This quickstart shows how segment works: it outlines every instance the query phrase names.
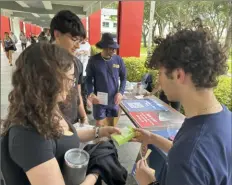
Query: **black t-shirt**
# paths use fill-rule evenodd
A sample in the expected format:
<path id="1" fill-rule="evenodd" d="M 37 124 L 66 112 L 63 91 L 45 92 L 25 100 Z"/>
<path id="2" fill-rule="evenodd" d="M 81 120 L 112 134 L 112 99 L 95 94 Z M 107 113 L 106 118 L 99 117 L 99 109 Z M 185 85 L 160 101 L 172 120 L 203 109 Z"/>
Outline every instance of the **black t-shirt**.
<path id="1" fill-rule="evenodd" d="M 78 70 L 77 74 L 78 80 L 78 85 L 82 84 L 83 82 L 83 65 L 79 59 L 76 59 L 76 64 L 74 64 L 78 67 L 76 69 Z"/>
<path id="2" fill-rule="evenodd" d="M 61 136 L 61 138 L 54 140 L 47 140 L 42 136 L 33 128 L 29 129 L 22 126 L 14 126 L 10 129 L 9 134 L 9 152 L 10 156 L 13 161 L 18 167 L 21 174 L 17 176 L 19 184 L 30 185 L 30 183 L 25 173 L 32 168 L 49 160 L 55 157 L 57 160 L 61 170 L 63 169 L 64 159 L 64 153 L 70 149 L 79 147 L 79 138 L 75 129 L 71 124 L 69 124 L 74 134 L 71 136 Z M 12 179 L 16 177 L 12 174 L 6 174 L 12 176 Z"/>
<path id="3" fill-rule="evenodd" d="M 61 103 L 59 103 L 60 110 L 61 110 L 65 118 L 68 122 L 72 124 L 76 123 L 78 118 L 79 118 L 78 111 L 79 100 L 78 91 L 78 85 L 82 84 L 83 82 L 83 66 L 81 62 L 77 59 L 76 58 L 74 71 L 75 77 L 75 84 L 71 90 L 70 94 L 67 97 L 66 101 Z"/>

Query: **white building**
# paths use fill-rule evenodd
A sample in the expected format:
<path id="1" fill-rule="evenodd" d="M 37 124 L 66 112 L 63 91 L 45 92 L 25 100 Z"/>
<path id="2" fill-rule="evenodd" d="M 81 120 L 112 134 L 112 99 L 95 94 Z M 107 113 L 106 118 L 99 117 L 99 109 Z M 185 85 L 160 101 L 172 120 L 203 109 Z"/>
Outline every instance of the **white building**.
<path id="1" fill-rule="evenodd" d="M 101 14 L 101 32 L 102 34 L 107 32 L 110 33 L 111 33 L 116 35 L 117 31 L 117 9 L 102 9 Z"/>

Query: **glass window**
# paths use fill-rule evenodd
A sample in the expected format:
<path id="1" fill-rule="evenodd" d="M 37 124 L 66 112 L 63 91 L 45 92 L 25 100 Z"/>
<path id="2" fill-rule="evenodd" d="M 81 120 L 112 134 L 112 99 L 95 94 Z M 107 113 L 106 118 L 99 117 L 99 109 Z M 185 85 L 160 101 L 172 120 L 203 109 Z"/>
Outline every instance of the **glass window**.
<path id="1" fill-rule="evenodd" d="M 107 27 L 108 29 L 109 25 L 109 22 L 104 22 L 102 23 L 103 27 Z"/>

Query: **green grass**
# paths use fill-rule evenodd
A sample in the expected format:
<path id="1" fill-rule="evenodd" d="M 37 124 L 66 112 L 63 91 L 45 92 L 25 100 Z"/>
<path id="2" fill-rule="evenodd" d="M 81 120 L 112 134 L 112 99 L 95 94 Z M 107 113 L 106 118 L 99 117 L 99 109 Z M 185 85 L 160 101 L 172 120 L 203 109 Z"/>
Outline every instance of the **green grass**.
<path id="1" fill-rule="evenodd" d="M 140 54 L 147 54 L 147 48 L 142 46 L 141 46 L 140 50 Z"/>

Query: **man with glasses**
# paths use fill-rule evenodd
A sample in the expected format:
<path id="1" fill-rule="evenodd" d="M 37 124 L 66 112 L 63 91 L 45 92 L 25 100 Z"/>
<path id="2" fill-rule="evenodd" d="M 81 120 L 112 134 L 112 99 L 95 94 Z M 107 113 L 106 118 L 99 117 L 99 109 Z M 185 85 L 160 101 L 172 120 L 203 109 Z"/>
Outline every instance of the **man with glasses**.
<path id="1" fill-rule="evenodd" d="M 70 11 L 66 10 L 62 10 L 56 14 L 52 20 L 50 25 L 51 39 L 52 43 L 56 44 L 62 47 L 67 50 L 74 55 L 76 50 L 79 46 L 82 41 L 86 36 L 86 32 L 82 23 L 78 16 Z M 60 108 L 64 115 L 67 120 L 73 124 L 80 120 L 81 123 L 85 123 L 88 122 L 87 116 L 84 108 L 81 93 L 81 87 L 83 75 L 83 67 L 80 61 L 76 58 L 75 65 L 75 77 L 76 81 L 74 83 L 74 87 L 72 91 L 67 99 L 64 103 L 60 104 Z"/>
<path id="2" fill-rule="evenodd" d="M 123 61 L 121 57 L 114 54 L 119 47 L 112 35 L 109 33 L 105 33 L 102 36 L 102 40 L 95 45 L 103 51 L 96 55 L 91 57 L 88 63 L 86 70 L 87 75 L 86 78 L 87 85 L 88 95 L 89 100 L 93 103 L 93 117 L 97 120 L 96 125 L 99 126 L 103 126 L 104 124 L 112 126 L 115 125 L 114 118 L 118 117 L 118 113 L 119 105 L 123 96 L 125 88 L 126 82 L 126 69 Z M 118 84 L 120 79 L 120 85 Z"/>

